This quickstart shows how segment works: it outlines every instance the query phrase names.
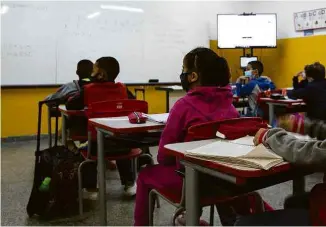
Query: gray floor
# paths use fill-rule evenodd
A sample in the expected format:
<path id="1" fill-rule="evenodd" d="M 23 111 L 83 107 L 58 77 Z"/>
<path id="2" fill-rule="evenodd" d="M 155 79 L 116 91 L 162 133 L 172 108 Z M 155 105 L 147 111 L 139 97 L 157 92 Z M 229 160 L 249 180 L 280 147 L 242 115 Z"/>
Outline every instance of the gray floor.
<path id="1" fill-rule="evenodd" d="M 29 218 L 26 213 L 26 207 L 32 186 L 34 162 L 35 141 L 26 142 L 8 143 L 2 144 L 1 157 L 1 218 L 1 225 L 12 225 L 16 226 L 29 225 L 99 225 L 98 209 L 96 203 L 92 205 L 82 218 L 78 216 L 67 219 L 56 220 L 49 222 L 43 222 L 36 218 Z M 133 224 L 133 219 L 134 201 L 124 197 L 122 193 L 122 189 L 117 172 L 107 172 L 107 183 L 108 225 L 122 225 L 127 226 Z M 266 201 L 267 201 L 275 208 L 281 208 L 285 197 L 291 193 L 292 187 L 291 181 L 262 190 L 261 193 Z M 161 200 L 161 208 L 155 210 L 155 225 L 170 225 L 170 221 L 173 210 L 173 207 Z M 321 182 L 322 178 L 321 174 L 315 174 L 307 177 L 306 186 L 308 191 L 315 183 Z M 203 217 L 208 221 L 208 209 L 205 209 Z M 157 148 L 152 148 L 152 154 L 157 154 Z M 220 224 L 217 214 L 215 225 Z M 46 146 L 46 141 L 42 141 L 42 145 Z"/>

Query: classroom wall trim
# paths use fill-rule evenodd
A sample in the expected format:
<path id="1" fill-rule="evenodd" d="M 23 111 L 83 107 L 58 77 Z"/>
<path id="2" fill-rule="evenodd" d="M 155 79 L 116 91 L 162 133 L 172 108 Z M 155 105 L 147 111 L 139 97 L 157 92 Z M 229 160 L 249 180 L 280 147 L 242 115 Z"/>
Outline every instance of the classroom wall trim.
<path id="1" fill-rule="evenodd" d="M 12 88 L 8 89 L 1 89 L 1 138 L 7 138 L 14 137 L 13 140 L 24 140 L 24 138 L 19 138 L 26 136 L 32 138 L 36 135 L 37 125 L 38 102 L 45 99 L 44 98 L 48 95 L 56 91 L 56 88 Z M 140 86 L 142 87 L 128 86 L 129 90 L 134 93 L 134 88 L 140 88 L 145 89 L 145 98 L 149 105 L 149 113 L 161 113 L 165 112 L 165 92 L 160 92 L 155 90 L 155 86 Z M 42 110 L 42 116 L 41 133 L 46 136 L 48 132 L 47 119 L 47 108 L 44 106 Z M 143 100 L 143 94 L 138 92 L 136 99 Z M 52 121 L 52 127 L 54 130 L 54 118 Z M 59 119 L 59 129 L 61 125 L 61 121 Z"/>

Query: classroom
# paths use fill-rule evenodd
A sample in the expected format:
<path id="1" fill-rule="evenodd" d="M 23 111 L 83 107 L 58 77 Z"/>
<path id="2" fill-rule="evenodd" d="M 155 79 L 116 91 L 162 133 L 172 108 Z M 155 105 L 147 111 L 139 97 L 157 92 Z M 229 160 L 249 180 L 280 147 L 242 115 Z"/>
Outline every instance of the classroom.
<path id="1" fill-rule="evenodd" d="M 1 2 L 1 225 L 8 226 L 51 225 L 108 226 L 222 226 L 300 226 L 326 226 L 326 1 L 110 1 L 8 1 Z"/>

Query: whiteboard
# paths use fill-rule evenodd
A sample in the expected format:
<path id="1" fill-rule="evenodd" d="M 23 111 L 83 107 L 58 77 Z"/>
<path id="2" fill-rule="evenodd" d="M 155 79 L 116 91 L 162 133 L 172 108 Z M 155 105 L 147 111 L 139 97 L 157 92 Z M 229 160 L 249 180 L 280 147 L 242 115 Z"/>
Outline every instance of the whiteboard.
<path id="1" fill-rule="evenodd" d="M 8 11 L 1 15 L 2 24 L 1 33 L 1 85 L 56 84 L 62 84 L 77 78 L 76 71 L 76 63 L 82 59 L 89 59 L 93 61 L 103 56 L 113 56 L 120 62 L 120 73 L 116 81 L 127 83 L 147 83 L 149 79 L 157 79 L 161 82 L 179 82 L 179 76 L 181 72 L 183 56 L 192 49 L 199 46 L 209 47 L 208 22 L 202 19 L 198 1 L 185 4 L 181 2 L 117 2 L 107 1 L 103 2 L 69 1 L 38 2 L 26 1 L 19 2 L 5 1 L 1 5 L 8 7 Z"/>

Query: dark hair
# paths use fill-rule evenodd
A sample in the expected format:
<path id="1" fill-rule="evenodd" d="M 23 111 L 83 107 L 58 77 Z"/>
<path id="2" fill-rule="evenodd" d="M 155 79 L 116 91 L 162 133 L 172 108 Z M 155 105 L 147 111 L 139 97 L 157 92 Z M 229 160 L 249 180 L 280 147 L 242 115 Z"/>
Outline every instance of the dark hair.
<path id="1" fill-rule="evenodd" d="M 201 86 L 225 86 L 229 84 L 230 76 L 230 70 L 227 61 L 223 57 L 219 57 L 215 52 L 210 49 L 202 47 L 198 47 L 189 52 L 184 58 L 185 64 L 189 71 L 194 71 L 198 73 L 199 79 Z"/>
<path id="2" fill-rule="evenodd" d="M 77 69 L 76 73 L 79 77 L 79 79 L 90 78 L 92 73 L 93 67 L 93 62 L 87 59 L 82 59 L 84 60 L 79 61 L 77 65 Z"/>
<path id="3" fill-rule="evenodd" d="M 98 67 L 106 73 L 107 77 L 107 78 L 104 79 L 107 81 L 114 82 L 118 75 L 120 71 L 120 69 L 119 62 L 113 57 L 101 57 L 96 61 L 98 65 Z"/>
<path id="4" fill-rule="evenodd" d="M 264 67 L 262 62 L 258 61 L 250 61 L 252 62 L 247 63 L 251 65 L 253 70 L 257 70 L 260 77 L 264 71 Z"/>
<path id="5" fill-rule="evenodd" d="M 319 63 L 320 62 L 316 62 L 313 64 L 305 66 L 304 71 L 305 69 L 306 77 L 310 77 L 314 79 L 315 80 L 321 80 L 325 78 L 325 66 Z"/>

